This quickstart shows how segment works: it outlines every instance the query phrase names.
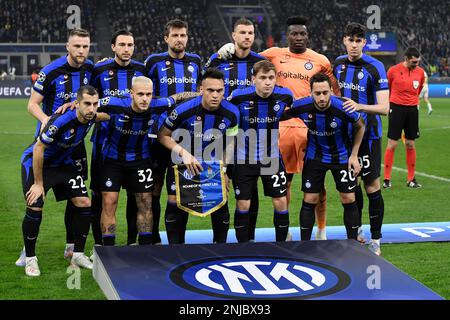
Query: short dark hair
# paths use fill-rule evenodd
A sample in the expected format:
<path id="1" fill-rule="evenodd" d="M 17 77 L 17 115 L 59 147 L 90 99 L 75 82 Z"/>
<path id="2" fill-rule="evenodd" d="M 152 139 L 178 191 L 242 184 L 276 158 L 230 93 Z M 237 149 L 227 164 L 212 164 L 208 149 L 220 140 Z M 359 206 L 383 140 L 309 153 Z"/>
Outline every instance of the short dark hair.
<path id="1" fill-rule="evenodd" d="M 365 38 L 366 34 L 366 29 L 363 25 L 358 23 L 353 22 L 348 24 L 347 24 L 346 28 L 345 26 L 344 36 L 348 36 L 348 37 L 352 38 L 355 36 L 359 38 Z"/>
<path id="2" fill-rule="evenodd" d="M 271 71 L 273 70 L 276 74 L 276 69 L 273 63 L 267 60 L 262 60 L 254 64 L 253 69 L 253 75 L 255 76 L 261 71 L 266 73 Z"/>
<path id="3" fill-rule="evenodd" d="M 220 80 L 224 80 L 224 73 L 220 70 L 216 68 L 210 68 L 206 70 L 202 76 L 202 81 L 208 78 L 216 79 Z"/>
<path id="4" fill-rule="evenodd" d="M 324 73 L 319 72 L 311 77 L 310 82 L 310 86 L 312 90 L 312 88 L 314 83 L 323 82 L 328 82 L 328 83 L 331 89 L 331 81 L 329 76 Z"/>
<path id="5" fill-rule="evenodd" d="M 418 49 L 414 47 L 408 47 L 406 51 L 405 52 L 404 56 L 405 56 L 409 59 L 411 59 L 413 57 L 420 57 L 420 53 Z"/>
<path id="6" fill-rule="evenodd" d="M 83 94 L 87 94 L 91 96 L 99 95 L 96 89 L 92 86 L 90 85 L 86 85 L 80 87 L 77 92 L 77 101 L 79 102 L 82 100 L 83 96 Z"/>
<path id="7" fill-rule="evenodd" d="M 121 35 L 129 36 L 133 37 L 133 35 L 130 31 L 123 29 L 116 31 L 113 35 L 111 39 L 111 44 L 115 45 L 116 43 L 117 37 Z"/>
<path id="8" fill-rule="evenodd" d="M 242 25 L 250 26 L 254 26 L 253 22 L 248 19 L 243 17 L 243 18 L 238 19 L 234 24 L 234 25 L 233 29 L 235 30 L 237 26 Z"/>
<path id="9" fill-rule="evenodd" d="M 69 34 L 69 38 L 73 36 L 85 37 L 89 37 L 90 39 L 90 34 L 87 30 L 79 28 L 75 28 L 75 29 L 70 30 Z"/>
<path id="10" fill-rule="evenodd" d="M 171 28 L 186 28 L 187 31 L 188 29 L 188 23 L 179 19 L 174 19 L 169 21 L 168 21 L 165 26 L 165 36 L 168 36 Z"/>
<path id="11" fill-rule="evenodd" d="M 303 25 L 307 26 L 308 22 L 308 18 L 307 18 L 303 16 L 290 16 L 286 21 L 287 28 L 288 27 L 292 25 Z"/>

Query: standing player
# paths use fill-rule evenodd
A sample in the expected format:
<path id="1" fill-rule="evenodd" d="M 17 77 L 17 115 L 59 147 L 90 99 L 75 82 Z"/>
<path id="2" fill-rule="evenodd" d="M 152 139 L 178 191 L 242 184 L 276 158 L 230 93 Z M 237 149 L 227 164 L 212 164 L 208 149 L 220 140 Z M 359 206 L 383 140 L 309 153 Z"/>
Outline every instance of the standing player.
<path id="1" fill-rule="evenodd" d="M 104 99 L 105 104 L 116 108 L 131 109 L 130 113 L 125 113 L 111 117 L 102 151 L 101 171 L 99 175 L 99 187 L 102 194 L 102 213 L 101 218 L 103 245 L 115 245 L 116 223 L 115 215 L 118 203 L 119 193 L 122 186 L 135 196 L 137 207 L 137 230 L 139 234 L 138 241 L 140 245 L 147 245 L 152 243 L 152 229 L 153 220 L 151 206 L 151 194 L 153 187 L 153 173 L 151 159 L 150 140 L 148 136 L 149 130 L 152 126 L 151 113 L 154 108 L 167 109 L 174 103 L 173 98 L 165 98 L 152 100 L 152 81 L 148 78 L 141 76 L 133 78 L 132 85 L 130 92 L 131 98 L 123 99 L 109 97 Z"/>
<path id="2" fill-rule="evenodd" d="M 216 161 L 223 160 L 215 155 L 209 159 L 205 157 L 203 153 L 210 145 L 223 142 L 226 136 L 235 136 L 238 132 L 239 111 L 236 106 L 224 100 L 224 76 L 222 72 L 216 69 L 209 69 L 203 75 L 200 91 L 202 95 L 178 105 L 165 120 L 159 132 L 158 138 L 162 145 L 169 149 L 172 154 L 171 159 L 181 158 L 191 174 L 198 174 L 202 169 L 200 161 Z M 168 198 L 165 217 L 167 235 L 170 244 L 179 244 L 185 242 L 185 234 L 188 214 L 177 207 L 176 201 L 174 169 L 167 172 L 166 183 Z M 211 215 L 214 238 L 212 242 L 219 243 L 226 242 L 229 225 L 229 218 L 228 205 L 226 204 Z M 230 163 L 230 159 L 233 155 L 232 151 L 227 149 L 225 163 Z M 177 133 L 183 134 L 183 141 L 178 141 Z M 189 133 L 188 138 L 182 133 Z M 200 155 L 202 159 L 198 158 L 193 155 Z M 226 185 L 228 179 L 225 174 Z"/>
<path id="3" fill-rule="evenodd" d="M 407 187 L 414 188 L 420 188 L 421 184 L 417 183 L 415 176 L 416 152 L 414 140 L 420 137 L 419 128 L 418 113 L 419 95 L 423 87 L 425 81 L 424 70 L 419 66 L 420 60 L 420 52 L 415 48 L 408 48 L 405 53 L 405 61 L 398 64 L 392 67 L 388 70 L 388 79 L 391 92 L 390 97 L 390 107 L 388 133 L 388 142 L 385 153 L 384 172 L 384 188 L 391 188 L 391 175 L 395 150 L 403 130 L 405 135 L 406 158 L 408 174 L 407 181 Z"/>
<path id="4" fill-rule="evenodd" d="M 143 76 L 145 72 L 144 64 L 131 59 L 134 52 L 134 38 L 132 33 L 126 30 L 119 30 L 113 34 L 111 41 L 111 48 L 114 53 L 114 59 L 111 58 L 95 64 L 92 76 L 92 84 L 99 92 L 100 98 L 111 97 L 116 97 L 125 98 L 130 97 L 130 91 L 133 77 Z M 97 125 L 91 138 L 93 145 L 91 164 L 91 175 L 92 205 L 93 219 L 92 226 L 95 243 L 97 245 L 102 245 L 102 235 L 100 225 L 100 220 L 102 209 L 102 202 L 101 193 L 99 189 L 99 178 L 101 166 L 101 151 L 108 129 L 108 123 L 104 122 Z M 128 231 L 127 244 L 129 245 L 135 243 L 137 234 L 136 221 L 137 208 L 134 194 L 127 192 L 127 201 L 126 214 Z"/>
<path id="5" fill-rule="evenodd" d="M 307 27 L 308 19 L 298 16 L 287 18 L 287 34 L 288 48 L 280 48 L 276 47 L 267 49 L 260 54 L 270 61 L 275 65 L 277 72 L 277 85 L 283 86 L 289 88 L 293 93 L 296 99 L 309 96 L 311 92 L 309 82 L 311 77 L 318 72 L 322 72 L 326 74 L 330 77 L 334 93 L 339 95 L 339 89 L 336 80 L 333 75 L 331 65 L 328 59 L 324 56 L 308 48 L 308 44 L 309 36 Z M 287 195 L 288 205 L 290 201 L 290 190 L 294 173 L 300 173 L 303 165 L 304 149 L 306 148 L 307 128 L 301 119 L 296 118 L 288 121 L 284 121 L 280 122 L 280 149 L 288 177 L 288 191 Z M 325 228 L 326 224 L 326 195 L 324 190 L 320 194 L 320 201 L 316 208 L 316 212 L 318 223 L 318 231 L 316 234 L 316 239 L 326 240 L 326 234 Z M 229 57 L 235 48 L 230 44 L 226 44 L 218 51 L 221 57 Z"/>
<path id="6" fill-rule="evenodd" d="M 88 31 L 81 29 L 74 29 L 70 31 L 66 47 L 68 54 L 52 62 L 43 68 L 40 72 L 37 80 L 34 85 L 28 104 L 28 110 L 38 121 L 35 137 L 39 135 L 41 128 L 45 127 L 51 115 L 56 112 L 58 108 L 65 104 L 72 102 L 76 99 L 76 92 L 81 86 L 86 85 L 90 82 L 92 72 L 93 64 L 88 58 L 90 46 L 90 36 Z M 65 213 L 66 239 L 66 248 L 64 252 L 64 258 L 70 258 L 72 254 L 74 245 L 74 240 L 72 224 L 73 216 L 76 209 L 71 201 L 67 201 Z M 87 159 L 84 140 L 71 155 L 76 167 L 85 180 L 88 178 L 87 171 Z M 16 264 L 19 265 L 24 265 L 24 250 Z"/>
<path id="7" fill-rule="evenodd" d="M 286 112 L 287 116 L 302 118 L 308 127 L 308 142 L 304 166 L 302 173 L 302 189 L 304 196 L 302 207 L 300 213 L 300 222 L 301 240 L 310 240 L 315 220 L 314 208 L 319 201 L 319 193 L 322 189 L 325 181 L 325 176 L 328 169 L 332 172 L 341 201 L 344 208 L 344 221 L 348 239 L 357 239 L 359 224 L 358 210 L 355 200 L 356 177 L 360 170 L 360 165 L 358 159 L 358 150 L 364 134 L 364 123 L 359 113 L 344 111 L 343 102 L 340 98 L 331 96 L 331 82 L 328 76 L 319 72 L 310 79 L 311 85 L 312 97 L 296 100 L 290 109 Z M 348 129 L 350 124 L 353 129 L 353 136 Z"/>
<path id="8" fill-rule="evenodd" d="M 265 196 L 271 197 L 274 209 L 274 221 L 276 237 L 276 241 L 285 241 L 288 235 L 289 221 L 289 215 L 286 198 L 287 184 L 286 172 L 279 152 L 278 137 L 279 120 L 286 107 L 291 105 L 293 101 L 293 95 L 289 89 L 275 86 L 276 80 L 275 66 L 267 60 L 263 60 L 254 64 L 252 80 L 254 85 L 248 88 L 235 90 L 228 99 L 231 103 L 238 106 L 240 114 L 239 124 L 240 132 L 237 138 L 236 158 L 233 170 L 233 183 L 237 202 L 234 221 L 236 235 L 238 242 L 249 242 L 249 216 L 250 202 L 255 185 L 260 176 L 263 183 Z"/>
<path id="9" fill-rule="evenodd" d="M 255 39 L 255 34 L 254 25 L 249 19 L 241 18 L 235 22 L 232 37 L 234 41 L 234 53 L 230 58 L 223 60 L 218 53 L 213 54 L 205 66 L 205 70 L 212 67 L 222 71 L 225 76 L 225 92 L 224 96 L 227 97 L 236 89 L 241 89 L 252 85 L 252 71 L 253 65 L 257 62 L 265 59 L 264 57 L 251 50 L 253 44 Z M 259 206 L 259 202 L 258 187 L 255 181 L 248 215 L 250 219 L 250 223 L 248 228 L 249 234 L 249 241 L 254 241 L 255 237 L 255 231 Z M 233 176 L 233 165 L 227 165 L 229 178 Z"/>
<path id="10" fill-rule="evenodd" d="M 428 110 L 427 114 L 430 115 L 433 111 L 432 106 L 429 100 L 429 95 L 428 80 L 428 76 L 425 70 L 424 69 L 424 73 L 425 79 L 423 88 L 420 94 L 419 98 L 423 99 L 427 105 Z M 420 107 L 420 104 L 419 105 Z"/>
<path id="11" fill-rule="evenodd" d="M 371 229 L 371 239 L 369 243 L 369 249 L 377 255 L 381 254 L 380 246 L 381 230 L 384 213 L 384 202 L 381 192 L 380 172 L 381 164 L 381 148 L 382 126 L 380 115 L 387 115 L 389 108 L 389 99 L 388 82 L 384 65 L 378 60 L 361 52 L 366 44 L 365 27 L 357 23 L 350 23 L 345 27 L 343 42 L 347 50 L 347 54 L 336 58 L 334 65 L 334 73 L 338 81 L 342 96 L 345 100 L 344 109 L 350 112 L 356 111 L 360 112 L 366 125 L 366 131 L 358 155 L 361 167 L 360 177 L 364 182 L 364 186 L 369 202 L 369 214 Z M 356 200 L 361 220 L 363 207 L 363 195 L 359 183 L 355 190 Z M 358 231 L 358 240 L 364 242 L 362 227 Z"/>
<path id="12" fill-rule="evenodd" d="M 51 187 L 54 191 L 57 201 L 69 199 L 74 205 L 73 225 L 74 239 L 74 249 L 71 264 L 85 268 L 92 269 L 92 263 L 84 254 L 84 248 L 89 229 L 91 218 L 91 204 L 83 178 L 74 165 L 71 157 L 73 152 L 83 141 L 94 121 L 106 120 L 109 116 L 96 114 L 98 103 L 98 95 L 95 89 L 89 86 L 84 86 L 78 89 L 77 96 L 75 103 L 76 109 L 62 115 L 54 114 L 48 120 L 40 135 L 36 139 L 24 152 L 21 159 L 22 167 L 22 178 L 23 190 L 26 201 L 27 207 L 22 227 L 26 255 L 25 262 L 25 273 L 29 276 L 40 276 L 40 271 L 35 251 L 36 244 L 42 217 L 42 210 L 44 203 L 45 195 Z"/>
<path id="13" fill-rule="evenodd" d="M 186 48 L 188 37 L 188 24 L 180 20 L 176 19 L 168 22 L 165 26 L 165 34 L 164 39 L 168 46 L 168 51 L 163 53 L 150 55 L 145 61 L 146 75 L 153 81 L 154 89 L 154 95 L 158 97 L 167 97 L 174 94 L 196 92 L 201 73 L 201 58 L 196 54 L 187 53 Z M 152 146 L 153 150 L 155 167 L 154 178 L 155 176 L 155 184 L 152 199 L 152 209 L 154 218 L 153 239 L 154 244 L 161 243 L 161 239 L 159 233 L 159 222 L 161 209 L 160 202 L 161 191 L 164 183 L 164 178 L 167 168 L 170 163 L 170 152 L 157 141 Z M 153 120 L 157 121 L 157 117 Z"/>

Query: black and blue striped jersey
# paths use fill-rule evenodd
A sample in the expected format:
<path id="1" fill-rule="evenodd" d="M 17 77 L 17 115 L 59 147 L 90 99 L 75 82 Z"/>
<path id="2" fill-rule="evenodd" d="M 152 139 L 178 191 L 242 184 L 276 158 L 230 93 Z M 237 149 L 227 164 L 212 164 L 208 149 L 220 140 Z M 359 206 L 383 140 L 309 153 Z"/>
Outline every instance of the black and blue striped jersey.
<path id="1" fill-rule="evenodd" d="M 145 67 L 143 63 L 133 60 L 126 66 L 119 65 L 112 57 L 106 60 L 95 64 L 92 75 L 91 85 L 95 87 L 99 93 L 100 98 L 111 97 L 125 98 L 130 96 L 130 92 L 132 85 L 132 81 L 133 77 L 142 76 L 145 74 Z M 96 158 L 97 154 L 100 150 L 97 150 L 97 146 L 102 145 L 106 137 L 108 125 L 108 122 L 103 122 L 96 124 L 91 139 L 93 143 L 93 157 Z"/>
<path id="2" fill-rule="evenodd" d="M 88 60 L 79 68 L 75 68 L 69 65 L 67 58 L 67 54 L 53 61 L 42 69 L 40 72 L 37 80 L 33 86 L 33 90 L 40 94 L 44 97 L 42 107 L 45 114 L 49 116 L 53 114 L 58 108 L 64 104 L 75 100 L 79 88 L 90 83 L 93 67 L 92 61 Z M 35 138 L 38 136 L 41 128 L 41 123 L 38 122 L 35 134 Z"/>
<path id="3" fill-rule="evenodd" d="M 294 101 L 292 108 L 286 111 L 288 115 L 299 118 L 304 121 L 308 129 L 308 139 L 305 159 L 316 160 L 326 164 L 347 164 L 353 144 L 353 139 L 351 134 L 348 129 L 352 123 L 357 122 L 362 115 L 358 112 L 348 113 L 343 108 L 343 100 L 335 96 L 331 96 L 330 107 L 324 111 L 320 111 L 314 104 L 314 100 L 311 96 Z"/>
<path id="4" fill-rule="evenodd" d="M 238 107 L 240 112 L 239 127 L 241 133 L 237 136 L 236 147 L 236 163 L 241 164 L 267 164 L 270 159 L 280 158 L 278 142 L 278 135 L 279 121 L 286 107 L 290 107 L 293 102 L 293 94 L 289 89 L 277 86 L 276 85 L 273 92 L 268 98 L 263 98 L 257 95 L 255 85 L 244 89 L 238 89 L 233 92 L 227 100 Z"/>
<path id="5" fill-rule="evenodd" d="M 83 142 L 85 137 L 88 133 L 95 121 L 95 116 L 94 119 L 85 124 L 81 123 L 77 118 L 76 114 L 76 110 L 69 110 L 62 114 L 53 114 L 50 118 L 46 126 L 39 136 L 39 140 L 47 147 L 44 152 L 44 167 L 54 167 L 73 164 L 73 161 L 71 155 L 75 148 Z M 33 149 L 37 139 L 22 153 L 21 161 L 25 168 L 31 168 L 33 165 Z"/>
<path id="6" fill-rule="evenodd" d="M 150 78 L 153 81 L 154 95 L 158 97 L 167 97 L 177 93 L 188 92 L 196 92 L 199 84 L 202 69 L 200 57 L 196 54 L 186 53 L 182 59 L 176 59 L 171 57 L 168 52 L 150 55 L 145 61 L 146 76 Z"/>
<path id="7" fill-rule="evenodd" d="M 227 97 L 236 89 L 241 89 L 252 85 L 253 66 L 255 63 L 266 59 L 262 56 L 255 52 L 251 51 L 247 57 L 243 58 L 239 58 L 234 54 L 229 60 L 220 60 L 218 52 L 212 55 L 206 64 L 204 69 L 212 68 L 216 68 L 222 71 L 225 76 L 225 97 Z"/>
<path id="8" fill-rule="evenodd" d="M 132 103 L 132 98 L 121 98 L 109 97 L 101 100 L 101 105 L 113 108 L 116 114 L 112 114 L 108 124 L 108 129 L 106 133 L 106 139 L 103 145 L 102 152 L 103 157 L 125 162 L 150 159 L 151 155 L 150 144 L 153 142 L 149 135 L 155 125 L 153 114 L 159 114 L 174 104 L 174 100 L 171 98 L 152 99 L 148 110 L 142 113 L 134 112 L 131 107 Z"/>
<path id="9" fill-rule="evenodd" d="M 341 96 L 349 98 L 360 104 L 372 105 L 377 104 L 376 91 L 388 90 L 388 81 L 385 68 L 382 62 L 364 53 L 361 58 L 353 62 L 348 59 L 348 55 L 342 55 L 335 60 L 334 65 L 333 72 L 338 81 L 340 89 Z M 381 139 L 382 135 L 382 124 L 380 115 L 369 114 L 360 112 L 365 122 L 366 128 L 364 139 Z"/>
<path id="10" fill-rule="evenodd" d="M 224 149 L 226 145 L 226 136 L 235 136 L 238 132 L 238 122 L 240 117 L 238 107 L 225 100 L 222 101 L 219 108 L 213 111 L 209 111 L 202 106 L 202 95 L 176 106 L 165 120 L 163 126 L 173 131 L 172 136 L 176 141 L 182 140 L 180 144 L 199 160 L 211 161 L 216 160 L 223 160 L 216 158 L 215 152 L 208 154 L 208 158 L 203 158 L 205 149 L 212 144 L 221 145 Z"/>

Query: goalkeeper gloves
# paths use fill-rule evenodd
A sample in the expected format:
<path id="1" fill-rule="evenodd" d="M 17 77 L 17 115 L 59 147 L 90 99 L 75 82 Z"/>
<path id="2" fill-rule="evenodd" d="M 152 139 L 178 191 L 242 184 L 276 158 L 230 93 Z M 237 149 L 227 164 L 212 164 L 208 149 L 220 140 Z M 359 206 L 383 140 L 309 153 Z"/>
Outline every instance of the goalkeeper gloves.
<path id="1" fill-rule="evenodd" d="M 219 58 L 223 60 L 227 60 L 230 59 L 235 52 L 235 47 L 233 43 L 227 43 L 220 48 L 217 53 L 219 54 Z"/>

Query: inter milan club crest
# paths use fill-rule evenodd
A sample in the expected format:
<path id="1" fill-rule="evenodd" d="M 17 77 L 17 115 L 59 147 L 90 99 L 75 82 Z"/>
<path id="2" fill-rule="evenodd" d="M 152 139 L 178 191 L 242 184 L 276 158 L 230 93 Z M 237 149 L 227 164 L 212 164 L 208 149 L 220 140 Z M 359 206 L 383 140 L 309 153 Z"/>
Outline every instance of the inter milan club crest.
<path id="1" fill-rule="evenodd" d="M 67 80 L 69 76 L 66 74 L 64 74 L 64 80 Z"/>
<path id="2" fill-rule="evenodd" d="M 108 72 L 109 76 L 113 76 L 114 75 L 114 71 L 113 70 L 109 70 L 109 74 Z"/>
<path id="3" fill-rule="evenodd" d="M 202 119 L 201 116 L 197 116 L 196 120 L 197 119 L 199 121 L 203 120 Z"/>
<path id="4" fill-rule="evenodd" d="M 306 70 L 311 70 L 313 69 L 313 65 L 309 60 L 304 66 Z"/>
<path id="5" fill-rule="evenodd" d="M 226 125 L 225 123 L 221 123 L 220 125 L 219 123 L 219 129 L 221 130 L 225 129 Z"/>
<path id="6" fill-rule="evenodd" d="M 347 65 L 343 64 L 341 70 L 345 70 L 346 66 Z"/>
<path id="7" fill-rule="evenodd" d="M 72 134 L 76 131 L 73 129 L 72 129 L 70 130 L 70 134 Z"/>
<path id="8" fill-rule="evenodd" d="M 167 61 L 165 62 L 168 67 L 170 65 L 170 61 Z"/>
<path id="9" fill-rule="evenodd" d="M 312 119 L 313 117 L 313 115 L 312 114 L 308 114 L 309 119 Z"/>
<path id="10" fill-rule="evenodd" d="M 189 65 L 187 69 L 188 69 L 189 72 L 193 73 L 194 71 L 194 67 L 191 65 Z"/>
<path id="11" fill-rule="evenodd" d="M 357 76 L 358 76 L 358 79 L 361 80 L 364 78 L 364 73 L 361 71 L 360 71 Z"/>

